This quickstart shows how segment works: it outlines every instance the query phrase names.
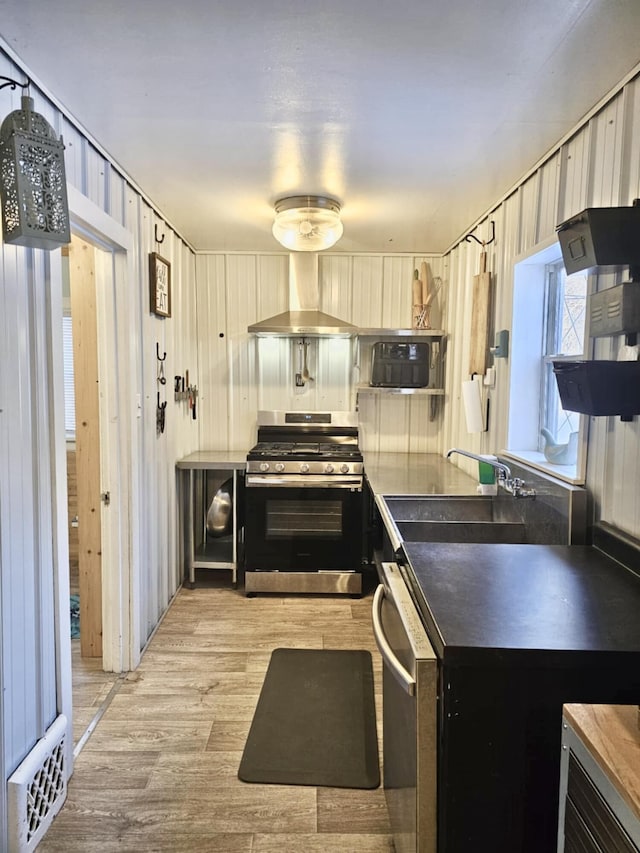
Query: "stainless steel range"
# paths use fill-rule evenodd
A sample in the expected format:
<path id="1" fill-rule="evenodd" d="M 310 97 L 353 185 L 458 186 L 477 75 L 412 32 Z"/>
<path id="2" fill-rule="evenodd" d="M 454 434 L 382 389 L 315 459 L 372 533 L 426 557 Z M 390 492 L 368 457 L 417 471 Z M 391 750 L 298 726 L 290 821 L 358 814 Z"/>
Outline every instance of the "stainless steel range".
<path id="1" fill-rule="evenodd" d="M 307 592 L 360 594 L 362 587 L 361 567 L 363 550 L 363 464 L 358 442 L 357 414 L 350 412 L 262 412 L 258 412 L 258 442 L 248 455 L 246 472 L 245 565 L 245 591 L 249 594 L 257 592 Z"/>

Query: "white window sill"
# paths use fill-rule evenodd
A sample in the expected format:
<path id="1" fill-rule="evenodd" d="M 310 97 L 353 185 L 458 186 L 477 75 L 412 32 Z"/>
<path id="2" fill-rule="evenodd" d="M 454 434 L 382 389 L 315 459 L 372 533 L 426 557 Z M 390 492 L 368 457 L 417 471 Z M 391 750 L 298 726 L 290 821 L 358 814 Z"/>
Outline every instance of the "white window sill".
<path id="1" fill-rule="evenodd" d="M 543 453 L 538 451 L 520 450 L 505 450 L 500 453 L 500 456 L 520 462 L 532 468 L 547 474 L 555 478 L 574 485 L 584 485 L 585 479 L 577 469 L 577 464 L 569 465 L 556 465 L 547 461 Z"/>

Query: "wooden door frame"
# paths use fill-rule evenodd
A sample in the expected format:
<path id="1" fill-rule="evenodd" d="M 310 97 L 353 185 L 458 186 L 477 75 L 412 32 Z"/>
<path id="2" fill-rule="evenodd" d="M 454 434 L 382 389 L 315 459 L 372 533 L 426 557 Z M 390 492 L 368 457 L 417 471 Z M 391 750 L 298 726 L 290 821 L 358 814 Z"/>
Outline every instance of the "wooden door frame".
<path id="1" fill-rule="evenodd" d="M 80 599 L 80 647 L 82 657 L 103 658 L 102 605 L 102 507 L 101 502 L 102 472 L 107 470 L 100 452 L 102 424 L 100 398 L 104 396 L 104 387 L 97 379 L 104 374 L 104 367 L 100 369 L 99 359 L 103 356 L 97 320 L 98 315 L 97 298 L 103 289 L 112 290 L 111 280 L 97 282 L 96 269 L 99 255 L 111 256 L 111 252 L 103 252 L 74 232 L 70 245 L 62 251 L 63 257 L 68 257 L 69 271 L 70 307 L 72 327 L 75 403 L 75 455 L 77 494 L 78 540 L 78 584 Z"/>
<path id="2" fill-rule="evenodd" d="M 138 444 L 134 385 L 139 357 L 135 349 L 137 305 L 136 267 L 133 235 L 73 187 L 67 187 L 72 231 L 104 252 L 97 253 L 99 273 L 97 280 L 98 300 L 99 346 L 118 353 L 116 370 L 100 377 L 105 406 L 101 405 L 101 448 L 103 465 L 101 491 L 109 491 L 113 497 L 110 506 L 102 508 L 103 592 L 103 670 L 118 672 L 134 669 L 140 661 L 140 631 L 137 602 L 139 598 L 139 535 L 131 520 L 137 518 L 137 467 L 132 464 Z M 69 646 L 68 621 L 57 620 L 57 648 L 62 650 L 58 660 L 60 708 L 71 720 L 71 675 L 70 656 L 64 649 Z M 58 522 L 58 570 L 68 566 L 66 518 Z M 68 584 L 59 584 L 60 596 L 59 607 L 68 609 Z M 58 438 L 60 453 L 64 455 L 64 428 Z"/>

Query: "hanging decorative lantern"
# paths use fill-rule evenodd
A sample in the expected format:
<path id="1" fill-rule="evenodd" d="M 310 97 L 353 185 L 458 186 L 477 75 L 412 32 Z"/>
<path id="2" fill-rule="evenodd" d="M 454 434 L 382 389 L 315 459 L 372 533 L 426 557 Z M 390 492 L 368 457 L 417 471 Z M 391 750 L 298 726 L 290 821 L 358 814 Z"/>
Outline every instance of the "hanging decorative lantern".
<path id="1" fill-rule="evenodd" d="M 33 248 L 52 249 L 70 242 L 70 229 L 62 137 L 58 140 L 54 130 L 43 116 L 33 111 L 33 98 L 23 95 L 21 100 L 22 108 L 9 114 L 0 127 L 0 191 L 2 207 L 3 238 L 5 242 Z"/>

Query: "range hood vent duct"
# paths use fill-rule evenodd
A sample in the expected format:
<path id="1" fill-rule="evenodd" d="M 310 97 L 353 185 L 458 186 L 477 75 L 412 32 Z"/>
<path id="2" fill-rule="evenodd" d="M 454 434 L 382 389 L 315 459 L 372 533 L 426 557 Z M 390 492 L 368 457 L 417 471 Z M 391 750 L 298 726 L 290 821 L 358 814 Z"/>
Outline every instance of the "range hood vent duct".
<path id="1" fill-rule="evenodd" d="M 357 327 L 319 310 L 319 286 L 318 253 L 294 252 L 289 255 L 289 310 L 267 319 L 258 322 L 248 327 L 248 332 L 261 336 L 292 336 L 309 337 L 330 336 L 350 337 L 357 334 Z"/>

